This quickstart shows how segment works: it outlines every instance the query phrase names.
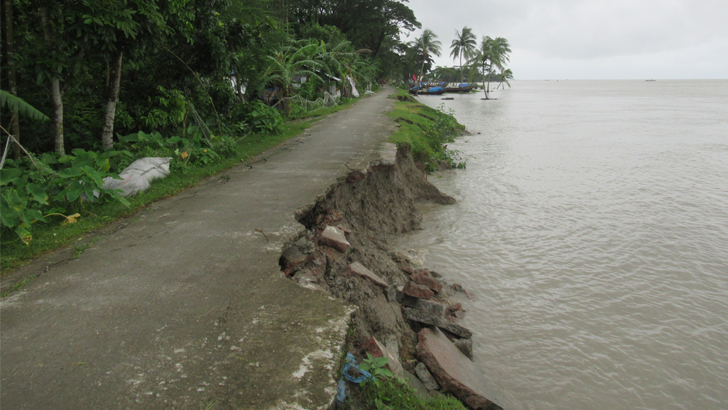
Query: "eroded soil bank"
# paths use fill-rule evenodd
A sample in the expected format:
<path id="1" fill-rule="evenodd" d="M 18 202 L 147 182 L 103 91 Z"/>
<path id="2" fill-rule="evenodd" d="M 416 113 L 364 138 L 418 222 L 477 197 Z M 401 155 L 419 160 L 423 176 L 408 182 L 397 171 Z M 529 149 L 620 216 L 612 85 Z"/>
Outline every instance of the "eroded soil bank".
<path id="1" fill-rule="evenodd" d="M 415 164 L 406 143 L 397 151 L 393 144 L 388 144 L 391 152 L 383 154 L 383 159 L 370 163 L 365 171 L 351 171 L 345 181 L 334 186 L 310 208 L 298 213 L 297 218 L 307 229 L 286 248 L 280 260 L 281 269 L 285 275 L 305 287 L 326 292 L 357 307 L 347 341 L 347 350 L 355 355 L 360 363 L 367 353 L 388 357 L 391 370 L 422 395 L 430 395 L 445 392 L 455 395 L 470 408 L 498 408 L 496 394 L 483 391 L 481 372 L 473 367 L 478 375 L 453 375 L 448 366 L 467 367 L 472 365 L 472 343 L 470 331 L 457 323 L 464 313 L 461 303 L 470 296 L 460 285 L 448 283 L 439 273 L 422 268 L 421 263 L 406 252 L 396 251 L 389 243 L 396 235 L 421 228 L 421 215 L 414 205 L 423 200 L 445 205 L 455 203 L 453 198 L 441 192 L 426 180 L 426 174 Z M 456 347 L 453 359 L 429 350 L 427 337 L 444 336 L 444 343 Z M 356 386 L 348 382 L 347 391 L 353 391 L 345 408 L 356 408 Z"/>

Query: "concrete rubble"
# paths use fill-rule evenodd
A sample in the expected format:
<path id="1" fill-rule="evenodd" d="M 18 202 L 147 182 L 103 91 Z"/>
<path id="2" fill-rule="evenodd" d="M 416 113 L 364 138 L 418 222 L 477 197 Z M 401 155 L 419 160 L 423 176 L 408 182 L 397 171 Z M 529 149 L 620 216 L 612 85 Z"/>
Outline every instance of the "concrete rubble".
<path id="1" fill-rule="evenodd" d="M 418 333 L 419 341 L 417 347 L 418 357 L 425 363 L 435 379 L 445 390 L 454 394 L 472 409 L 485 410 L 502 410 L 502 407 L 498 404 L 500 400 L 492 385 L 487 381 L 480 370 L 437 328 L 424 328 Z"/>

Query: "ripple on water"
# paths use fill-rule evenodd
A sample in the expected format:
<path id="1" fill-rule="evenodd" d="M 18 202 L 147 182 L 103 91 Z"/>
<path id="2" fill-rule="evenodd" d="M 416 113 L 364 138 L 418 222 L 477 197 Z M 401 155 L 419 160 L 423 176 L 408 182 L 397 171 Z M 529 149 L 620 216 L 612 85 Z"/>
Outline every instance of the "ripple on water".
<path id="1" fill-rule="evenodd" d="M 722 409 L 728 401 L 728 200 L 728 123 L 723 118 L 728 82 L 663 82 L 648 90 L 640 82 L 572 82 L 561 85 L 521 82 L 512 90 L 502 91 L 497 101 L 484 102 L 465 95 L 447 103 L 469 130 L 483 134 L 465 137 L 450 146 L 463 152 L 468 170 L 446 172 L 430 180 L 460 201 L 451 207 L 423 206 L 426 229 L 406 236 L 404 246 L 428 249 L 427 265 L 466 285 L 476 296 L 465 323 L 475 331 L 476 361 L 501 388 L 508 409 L 655 409 Z"/>

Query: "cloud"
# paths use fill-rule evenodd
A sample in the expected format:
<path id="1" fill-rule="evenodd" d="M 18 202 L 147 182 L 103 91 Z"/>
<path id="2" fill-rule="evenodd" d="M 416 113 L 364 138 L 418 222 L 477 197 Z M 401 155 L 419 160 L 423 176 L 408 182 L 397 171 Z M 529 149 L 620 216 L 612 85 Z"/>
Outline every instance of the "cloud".
<path id="1" fill-rule="evenodd" d="M 425 28 L 430 28 L 439 36 L 443 46 L 443 56 L 436 62 L 441 65 L 453 64 L 448 58 L 450 41 L 454 38 L 454 31 L 469 25 L 476 34 L 506 37 L 512 46 L 511 66 L 518 77 L 515 67 L 523 60 L 531 64 L 557 67 L 570 65 L 605 73 L 599 66 L 612 65 L 617 61 L 626 67 L 659 68 L 661 72 L 682 70 L 690 71 L 689 65 L 678 60 L 687 52 L 706 67 L 713 67 L 710 75 L 725 78 L 728 72 L 725 60 L 726 49 L 718 49 L 728 38 L 728 2 L 721 0 L 688 1 L 684 0 L 532 0 L 491 1 L 463 0 L 446 3 L 436 0 L 411 0 L 409 4 Z M 585 73 L 580 78 L 597 78 Z M 681 78 L 691 78 L 689 72 L 685 72 Z M 699 66 L 697 71 L 708 71 Z M 623 72 L 616 68 L 610 72 Z M 706 54 L 695 54 L 701 50 Z"/>

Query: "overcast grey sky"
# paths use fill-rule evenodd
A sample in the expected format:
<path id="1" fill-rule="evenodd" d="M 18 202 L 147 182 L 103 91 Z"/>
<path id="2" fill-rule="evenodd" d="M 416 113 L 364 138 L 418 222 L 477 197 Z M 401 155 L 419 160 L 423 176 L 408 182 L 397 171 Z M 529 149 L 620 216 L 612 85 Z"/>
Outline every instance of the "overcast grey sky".
<path id="1" fill-rule="evenodd" d="M 410 0 L 408 4 L 424 27 L 433 30 L 442 42 L 442 57 L 435 60 L 438 65 L 453 65 L 453 61 L 449 56 L 456 29 L 461 30 L 465 26 L 471 27 L 478 37 L 478 43 L 483 35 L 508 38 L 512 51 L 509 66 L 517 79 L 728 79 L 728 0 L 449 0 Z M 416 31 L 404 40 L 413 40 L 422 31 Z"/>

